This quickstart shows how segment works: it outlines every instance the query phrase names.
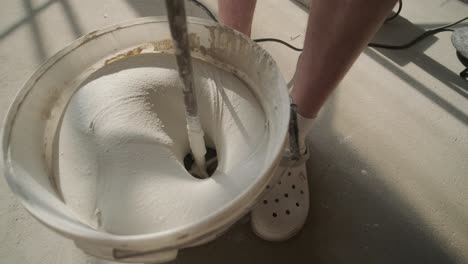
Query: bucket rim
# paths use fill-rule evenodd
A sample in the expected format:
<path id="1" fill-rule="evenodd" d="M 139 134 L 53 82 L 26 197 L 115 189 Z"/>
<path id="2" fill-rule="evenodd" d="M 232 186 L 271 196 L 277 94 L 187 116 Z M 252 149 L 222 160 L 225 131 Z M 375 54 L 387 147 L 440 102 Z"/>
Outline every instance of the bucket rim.
<path id="1" fill-rule="evenodd" d="M 18 190 L 18 185 L 12 162 L 10 150 L 10 138 L 17 114 L 24 100 L 37 82 L 47 71 L 68 54 L 82 45 L 100 36 L 125 28 L 147 24 L 169 22 L 165 16 L 153 16 L 133 19 L 114 24 L 91 32 L 75 40 L 56 53 L 39 66 L 18 91 L 9 107 L 2 126 L 2 157 L 4 174 L 8 184 L 15 196 L 33 217 L 51 229 L 73 240 L 97 245 L 123 249 L 147 248 L 148 250 L 155 249 L 163 251 L 182 248 L 196 240 L 214 235 L 221 229 L 233 223 L 249 212 L 260 196 L 268 183 L 272 180 L 275 167 L 271 166 L 260 172 L 265 176 L 258 177 L 240 194 L 222 207 L 200 221 L 162 231 L 144 234 L 128 235 L 117 235 L 97 230 L 90 226 L 83 227 L 62 218 L 60 222 L 68 221 L 67 225 L 54 225 L 50 223 L 57 223 L 57 216 L 47 215 L 38 212 Z M 223 25 L 206 19 L 187 17 L 187 23 L 192 24 L 220 27 L 233 32 L 245 41 L 262 50 L 263 48 L 245 35 Z M 287 126 L 283 126 L 279 132 L 282 142 L 273 148 L 273 165 L 281 159 L 282 150 L 287 138 Z M 263 53 L 271 61 L 281 80 L 285 83 L 276 63 L 268 52 Z M 283 112 L 289 120 L 289 105 L 278 110 Z M 279 96 L 289 97 L 286 87 L 278 92 L 285 94 Z M 86 228 L 88 232 L 83 232 Z"/>

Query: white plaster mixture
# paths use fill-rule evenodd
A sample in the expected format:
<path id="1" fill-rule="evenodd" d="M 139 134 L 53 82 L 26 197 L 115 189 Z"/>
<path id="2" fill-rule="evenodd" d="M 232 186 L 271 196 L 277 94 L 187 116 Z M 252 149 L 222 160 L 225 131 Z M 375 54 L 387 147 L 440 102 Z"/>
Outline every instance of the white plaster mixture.
<path id="1" fill-rule="evenodd" d="M 219 162 L 217 170 L 211 178 L 202 180 L 193 177 L 184 169 L 183 158 L 189 151 L 182 93 L 174 56 L 167 54 L 147 54 L 128 57 L 114 62 L 93 73 L 72 98 L 65 112 L 59 134 L 57 155 L 55 159 L 56 177 L 65 202 L 82 217 L 83 221 L 107 232 L 123 235 L 142 234 L 161 231 L 185 225 L 205 217 L 224 206 L 246 188 L 252 180 L 230 172 L 253 154 L 258 146 L 266 141 L 268 136 L 265 124 L 265 115 L 259 102 L 248 86 L 232 73 L 197 59 L 193 60 L 194 76 L 201 123 L 205 132 L 207 144 L 217 148 Z"/>

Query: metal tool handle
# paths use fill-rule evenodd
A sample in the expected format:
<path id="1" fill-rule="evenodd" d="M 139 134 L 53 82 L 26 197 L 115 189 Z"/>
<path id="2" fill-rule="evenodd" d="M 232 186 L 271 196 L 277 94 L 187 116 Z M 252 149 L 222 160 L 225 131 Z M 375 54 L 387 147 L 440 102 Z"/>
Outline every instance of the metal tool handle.
<path id="1" fill-rule="evenodd" d="M 170 29 L 173 39 L 176 51 L 176 58 L 179 70 L 179 74 L 184 84 L 183 90 L 185 106 L 186 106 L 186 111 L 188 115 L 194 117 L 198 116 L 198 109 L 193 86 L 193 73 L 188 35 L 184 2 L 183 0 L 166 0 L 166 5 Z"/>
<path id="2" fill-rule="evenodd" d="M 288 133 L 289 131 L 289 148 L 290 154 L 289 158 L 292 160 L 299 160 L 301 156 L 299 142 L 298 134 L 297 113 L 297 107 L 295 104 L 291 103 L 290 112 L 290 119 Z"/>
<path id="3" fill-rule="evenodd" d="M 184 84 L 183 87 L 183 91 L 187 125 L 189 143 L 196 163 L 200 170 L 200 177 L 205 178 L 209 177 L 206 171 L 206 163 L 205 159 L 206 149 L 204 138 L 204 133 L 201 126 L 198 114 L 198 109 L 194 85 L 193 73 L 187 27 L 185 8 L 183 0 L 166 0 L 166 5 L 170 29 L 176 51 L 175 54 L 179 70 L 179 74 Z"/>

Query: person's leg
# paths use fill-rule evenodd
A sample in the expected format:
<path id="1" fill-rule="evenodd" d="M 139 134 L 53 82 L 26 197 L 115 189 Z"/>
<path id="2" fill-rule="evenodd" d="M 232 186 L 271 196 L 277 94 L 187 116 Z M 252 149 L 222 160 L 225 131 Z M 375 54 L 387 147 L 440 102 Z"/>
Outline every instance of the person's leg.
<path id="1" fill-rule="evenodd" d="M 218 7 L 220 22 L 241 32 L 250 37 L 252 23 L 256 0 L 218 0 Z"/>
<path id="2" fill-rule="evenodd" d="M 314 118 L 330 93 L 337 85 L 379 28 L 386 17 L 390 12 L 397 0 L 311 0 L 310 10 L 303 51 L 302 58 L 297 65 L 294 86 L 291 94 L 294 102 L 298 108 L 298 113 L 306 118 Z"/>
<path id="3" fill-rule="evenodd" d="M 309 207 L 309 195 L 308 180 L 305 163 L 308 154 L 305 144 L 305 137 L 310 129 L 312 121 L 328 96 L 337 85 L 373 36 L 397 0 L 311 0 L 310 12 L 303 51 L 297 66 L 294 84 L 291 94 L 293 101 L 297 106 L 298 114 L 299 142 L 303 156 L 299 161 L 280 164 L 277 170 L 279 181 L 271 184 L 275 187 L 265 195 L 263 199 L 251 213 L 251 221 L 254 232 L 259 236 L 267 240 L 278 241 L 288 239 L 301 230 L 307 218 Z"/>

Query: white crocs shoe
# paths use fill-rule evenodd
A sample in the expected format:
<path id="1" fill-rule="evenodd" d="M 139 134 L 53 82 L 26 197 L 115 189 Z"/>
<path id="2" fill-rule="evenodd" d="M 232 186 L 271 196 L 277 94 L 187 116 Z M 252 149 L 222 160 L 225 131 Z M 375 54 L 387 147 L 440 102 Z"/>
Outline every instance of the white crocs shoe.
<path id="1" fill-rule="evenodd" d="M 276 181 L 267 186 L 268 191 L 258 203 L 251 213 L 251 223 L 253 231 L 261 238 L 270 241 L 282 241 L 291 238 L 301 230 L 307 218 L 309 209 L 309 192 L 308 181 L 305 162 L 308 160 L 309 154 L 307 150 L 305 154 L 298 160 L 294 161 L 284 157 L 276 171 Z"/>

